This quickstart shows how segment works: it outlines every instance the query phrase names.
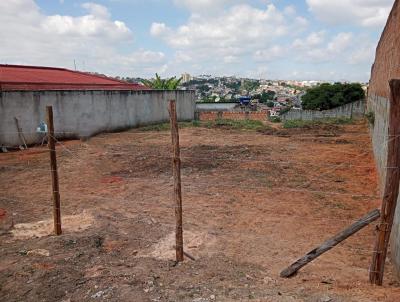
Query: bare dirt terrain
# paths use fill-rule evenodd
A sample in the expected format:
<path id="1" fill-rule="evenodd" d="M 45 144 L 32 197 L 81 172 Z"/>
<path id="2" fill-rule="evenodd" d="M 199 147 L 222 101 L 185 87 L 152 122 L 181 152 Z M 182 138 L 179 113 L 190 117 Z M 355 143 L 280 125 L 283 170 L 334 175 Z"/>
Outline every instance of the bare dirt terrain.
<path id="1" fill-rule="evenodd" d="M 172 193 L 170 133 L 166 131 L 142 131 L 138 129 L 126 132 L 100 135 L 87 141 L 66 141 L 57 146 L 63 223 L 63 236 L 52 236 L 52 215 L 51 184 L 47 148 L 39 147 L 23 151 L 0 154 L 1 195 L 0 200 L 0 301 L 288 301 L 400 301 L 400 285 L 395 280 L 390 262 L 386 266 L 384 287 L 369 286 L 368 272 L 374 241 L 374 224 L 368 227 L 305 267 L 291 279 L 280 279 L 279 272 L 297 258 L 379 205 L 376 174 L 366 125 L 362 122 L 352 125 L 304 129 L 255 131 L 233 130 L 225 128 L 185 128 L 180 131 L 181 143 L 185 250 L 197 260 L 186 260 L 176 266 L 174 262 L 174 208 Z"/>

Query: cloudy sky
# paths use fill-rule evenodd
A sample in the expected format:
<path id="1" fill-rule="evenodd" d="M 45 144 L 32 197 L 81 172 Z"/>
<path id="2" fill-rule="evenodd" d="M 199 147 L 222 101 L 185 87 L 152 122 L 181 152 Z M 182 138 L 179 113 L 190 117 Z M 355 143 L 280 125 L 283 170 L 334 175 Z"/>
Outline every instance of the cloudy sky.
<path id="1" fill-rule="evenodd" d="M 232 75 L 248 77 L 274 79 L 305 79 L 368 81 L 375 49 L 394 0 L 203 0 L 95 0 L 91 2 L 76 0 L 0 0 L 0 63 L 57 66 L 74 69 L 74 59 L 79 70 L 95 71 L 115 76 L 148 77 L 157 72 L 164 76 L 179 75 L 184 72 L 192 74 Z"/>

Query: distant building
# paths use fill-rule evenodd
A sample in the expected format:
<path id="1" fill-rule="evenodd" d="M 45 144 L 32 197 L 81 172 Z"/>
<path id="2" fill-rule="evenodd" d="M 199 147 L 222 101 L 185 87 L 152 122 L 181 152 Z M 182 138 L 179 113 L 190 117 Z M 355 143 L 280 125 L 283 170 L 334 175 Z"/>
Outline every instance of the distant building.
<path id="1" fill-rule="evenodd" d="M 182 83 L 186 83 L 192 80 L 192 79 L 191 75 L 187 73 L 183 73 L 181 76 L 182 78 Z"/>

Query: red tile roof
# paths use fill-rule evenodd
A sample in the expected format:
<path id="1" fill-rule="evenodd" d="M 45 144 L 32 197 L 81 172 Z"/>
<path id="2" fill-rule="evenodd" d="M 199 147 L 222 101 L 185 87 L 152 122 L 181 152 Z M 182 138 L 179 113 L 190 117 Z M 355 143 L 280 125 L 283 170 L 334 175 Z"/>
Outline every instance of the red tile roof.
<path id="1" fill-rule="evenodd" d="M 129 83 L 111 78 L 108 77 L 70 70 L 62 68 L 44 67 L 31 66 L 13 65 L 0 65 L 0 91 L 41 90 L 148 90 L 149 88 L 143 85 L 135 83 Z"/>

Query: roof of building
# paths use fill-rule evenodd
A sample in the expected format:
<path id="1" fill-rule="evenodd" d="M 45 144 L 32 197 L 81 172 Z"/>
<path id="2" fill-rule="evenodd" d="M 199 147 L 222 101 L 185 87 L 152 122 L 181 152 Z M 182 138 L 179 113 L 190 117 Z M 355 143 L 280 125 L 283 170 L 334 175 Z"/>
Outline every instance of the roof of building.
<path id="1" fill-rule="evenodd" d="M 35 91 L 52 90 L 148 90 L 148 87 L 137 83 L 131 83 L 103 76 L 61 68 L 33 66 L 13 65 L 4 65 L 0 64 L 0 91 L 22 91 L 31 90 Z"/>

